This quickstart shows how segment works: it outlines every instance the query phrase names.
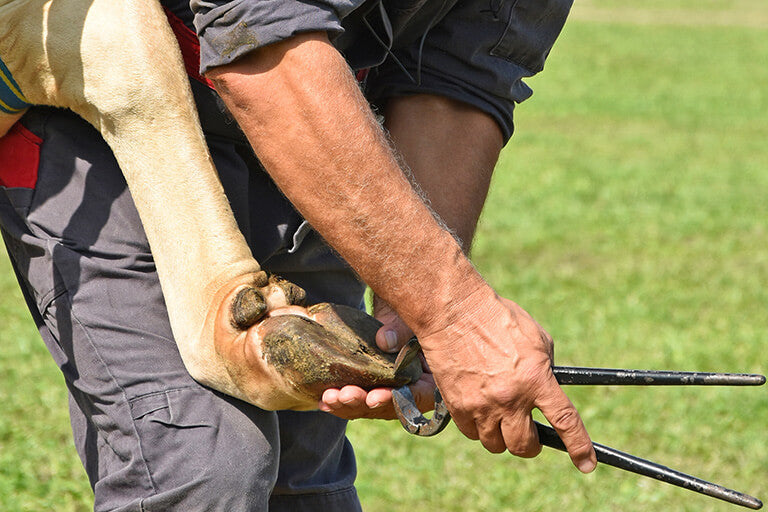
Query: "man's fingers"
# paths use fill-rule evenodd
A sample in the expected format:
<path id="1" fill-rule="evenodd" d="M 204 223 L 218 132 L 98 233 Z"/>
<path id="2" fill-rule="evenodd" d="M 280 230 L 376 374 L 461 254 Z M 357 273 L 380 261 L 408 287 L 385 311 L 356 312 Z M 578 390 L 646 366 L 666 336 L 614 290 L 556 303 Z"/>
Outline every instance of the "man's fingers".
<path id="1" fill-rule="evenodd" d="M 345 419 L 371 418 L 386 419 L 394 419 L 394 409 L 391 403 L 391 392 L 385 388 L 376 389 L 369 393 L 356 386 L 346 386 L 340 389 L 329 389 L 324 392 L 318 405 L 319 409 Z M 374 403 L 368 404 L 370 398 Z M 370 397 L 373 392 L 374 398 Z M 389 399 L 385 398 L 388 394 Z"/>
<path id="2" fill-rule="evenodd" d="M 522 415 L 512 418 L 504 418 L 501 423 L 501 430 L 507 450 L 514 455 L 523 458 L 532 458 L 538 455 L 542 449 L 534 423 L 530 414 Z"/>
<path id="3" fill-rule="evenodd" d="M 383 326 L 376 332 L 375 340 L 378 347 L 385 352 L 392 353 L 399 351 L 413 335 L 411 329 L 401 320 L 399 316 L 390 316 L 378 317 L 377 319 L 383 322 Z"/>
<path id="4" fill-rule="evenodd" d="M 343 406 L 354 407 L 358 407 L 365 406 L 367 394 L 365 390 L 356 386 L 345 386 L 338 392 L 338 400 Z"/>
<path id="5" fill-rule="evenodd" d="M 376 295 L 373 296 L 373 312 L 376 319 L 383 323 L 383 326 L 377 331 L 375 339 L 378 347 L 382 350 L 389 353 L 397 352 L 413 335 L 412 331 L 402 320 L 390 305 Z"/>
<path id="6" fill-rule="evenodd" d="M 392 388 L 377 388 L 367 391 L 359 387 L 350 385 L 338 389 L 332 388 L 324 391 L 318 404 L 318 409 L 345 419 L 369 418 L 376 419 L 395 419 L 396 416 L 392 399 Z M 425 373 L 420 380 L 410 386 L 418 407 L 423 413 L 434 409 L 434 395 L 435 383 L 431 376 Z"/>
<path id="7" fill-rule="evenodd" d="M 375 340 L 378 347 L 385 352 L 394 353 L 400 350 L 413 335 L 411 331 L 401 322 L 393 322 L 395 323 L 384 325 L 377 331 Z"/>
<path id="8" fill-rule="evenodd" d="M 345 386 L 344 388 L 338 389 L 328 389 L 324 391 L 320 401 L 333 410 L 337 410 L 346 407 L 356 407 L 365 404 L 366 396 L 366 392 L 361 388 L 354 386 Z"/>
<path id="9" fill-rule="evenodd" d="M 391 403 L 392 401 L 392 393 L 391 389 L 387 388 L 379 388 L 371 390 L 369 393 L 368 391 L 365 401 L 366 407 L 373 409 L 378 408 Z"/>
<path id="10" fill-rule="evenodd" d="M 479 440 L 480 438 L 477 425 L 472 417 L 465 415 L 457 415 L 452 412 L 451 414 L 454 423 L 460 432 L 466 437 L 472 440 Z"/>
<path id="11" fill-rule="evenodd" d="M 501 431 L 500 425 L 498 420 L 488 419 L 483 419 L 478 422 L 477 428 L 480 440 L 485 449 L 492 453 L 503 453 L 506 449 L 505 441 Z"/>
<path id="12" fill-rule="evenodd" d="M 597 463 L 595 452 L 590 438 L 576 409 L 552 376 L 551 381 L 545 395 L 540 397 L 535 404 L 541 411 L 562 439 L 575 466 L 585 474 L 593 471 Z"/>
<path id="13" fill-rule="evenodd" d="M 435 398 L 434 393 L 436 386 L 432 375 L 424 373 L 420 379 L 420 380 L 409 386 L 414 397 L 417 406 L 422 413 L 432 411 L 435 406 Z"/>
<path id="14" fill-rule="evenodd" d="M 328 389 L 323 392 L 318 408 L 326 412 L 331 412 L 343 406 L 338 398 L 339 389 Z"/>

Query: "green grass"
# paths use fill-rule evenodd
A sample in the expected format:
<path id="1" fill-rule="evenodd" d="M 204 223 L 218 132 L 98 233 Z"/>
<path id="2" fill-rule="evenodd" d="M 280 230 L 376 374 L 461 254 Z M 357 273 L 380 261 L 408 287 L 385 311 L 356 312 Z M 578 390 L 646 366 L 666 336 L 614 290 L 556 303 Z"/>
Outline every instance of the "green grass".
<path id="1" fill-rule="evenodd" d="M 522 304 L 556 338 L 558 364 L 768 373 L 768 93 L 768 19 L 764 0 L 652 0 L 642 3 L 615 0 L 583 0 L 576 8 L 542 75 L 530 81 L 536 94 L 516 111 L 516 134 L 501 159 L 472 257 L 487 279 L 503 294 Z M 359 463 L 358 489 L 367 512 L 409 510 L 418 507 L 449 511 L 656 510 L 715 511 L 736 510 L 730 505 L 604 466 L 588 477 L 578 474 L 564 454 L 547 450 L 533 461 L 485 453 L 479 444 L 462 438 L 454 426 L 432 440 L 410 437 L 394 422 L 358 421 L 349 426 Z M 764 388 L 602 388 L 566 388 L 595 440 L 768 499 L 768 391 Z M 23 306 L 6 261 L 0 257 L 0 510 L 86 510 L 92 498 L 69 437 L 64 387 Z"/>
<path id="2" fill-rule="evenodd" d="M 91 509 L 93 500 L 85 473 L 74 450 L 69 427 L 67 397 L 64 381 L 44 345 L 25 306 L 4 250 L 0 254 L 0 350 L 0 444 L 0 510 L 11 512 L 84 511 Z"/>
<path id="3" fill-rule="evenodd" d="M 498 291 L 525 306 L 555 337 L 558 364 L 727 371 L 766 372 L 768 325 L 768 88 L 768 34 L 766 28 L 755 28 L 747 15 L 766 6 L 758 2 L 739 2 L 747 8 L 743 27 L 675 23 L 681 9 L 701 18 L 700 2 L 644 2 L 660 23 L 621 18 L 621 9 L 642 4 L 607 0 L 588 4 L 582 14 L 578 4 L 542 75 L 531 81 L 535 96 L 517 109 L 515 135 L 500 161 L 474 250 L 474 262 Z M 604 466 L 585 478 L 576 472 L 564 454 L 548 450 L 532 461 L 486 454 L 478 444 L 462 439 L 454 427 L 435 439 L 408 439 L 398 426 L 357 421 L 350 429 L 360 464 L 359 488 L 367 511 L 405 510 L 418 506 L 450 511 L 651 510 L 729 510 L 732 506 Z M 596 441 L 768 498 L 768 394 L 765 388 L 606 388 L 567 388 Z M 733 2 L 703 2 L 715 19 L 725 10 L 736 19 Z M 675 9 L 673 20 L 664 17 L 663 9 Z"/>

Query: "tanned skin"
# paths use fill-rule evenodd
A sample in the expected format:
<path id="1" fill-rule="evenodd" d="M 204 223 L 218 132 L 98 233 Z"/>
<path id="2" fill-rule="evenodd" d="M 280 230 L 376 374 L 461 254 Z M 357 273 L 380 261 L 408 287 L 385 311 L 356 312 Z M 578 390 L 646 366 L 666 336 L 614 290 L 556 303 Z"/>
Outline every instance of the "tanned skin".
<path id="1" fill-rule="evenodd" d="M 475 270 L 452 235 L 440 226 L 406 178 L 341 55 L 335 50 L 324 33 L 308 33 L 260 49 L 209 74 L 273 179 L 298 209 L 420 339 L 425 356 L 458 428 L 470 439 L 479 439 L 487 450 L 497 453 L 505 450 L 522 457 L 533 457 L 541 451 L 531 415 L 532 408 L 539 408 L 561 436 L 575 465 L 584 473 L 593 470 L 597 461 L 588 435 L 577 412 L 558 385 L 551 370 L 552 339 L 519 305 L 498 296 Z M 426 142 L 422 138 L 413 149 L 399 147 L 408 162 L 424 177 L 433 173 L 409 153 L 421 153 Z M 477 150 L 491 161 L 500 148 L 500 136 L 496 131 L 493 148 Z M 389 122 L 397 139 L 410 137 L 398 135 L 397 116 Z M 468 206 L 476 204 L 477 196 L 465 199 Z M 454 139 L 457 145 L 470 145 L 468 140 Z M 457 179 L 469 179 L 462 170 Z M 453 222 L 447 210 L 442 213 Z"/>
<path id="2" fill-rule="evenodd" d="M 414 95 L 389 99 L 385 109 L 385 124 L 391 140 L 431 207 L 462 243 L 463 250 L 468 254 L 482 208 L 486 198 L 493 170 L 503 144 L 502 134 L 496 122 L 488 115 L 469 105 L 443 97 L 428 95 Z M 394 411 L 390 390 L 381 389 L 368 393 L 354 386 L 348 386 L 340 390 L 327 390 L 320 405 L 321 409 L 349 419 L 361 417 L 394 418 Z M 374 294 L 373 302 L 375 317 L 385 324 L 377 334 L 377 343 L 382 350 L 396 352 L 414 333 L 385 301 Z M 426 374 L 422 381 L 412 386 L 412 391 L 418 403 L 425 408 L 433 405 L 433 382 Z"/>

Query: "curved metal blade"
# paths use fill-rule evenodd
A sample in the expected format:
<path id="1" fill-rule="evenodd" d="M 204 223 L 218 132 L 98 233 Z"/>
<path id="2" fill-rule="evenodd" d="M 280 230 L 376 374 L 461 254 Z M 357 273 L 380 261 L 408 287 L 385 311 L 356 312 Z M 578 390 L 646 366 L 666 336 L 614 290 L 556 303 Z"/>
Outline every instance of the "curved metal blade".
<path id="1" fill-rule="evenodd" d="M 416 404 L 412 392 L 408 386 L 403 386 L 392 391 L 395 410 L 398 418 L 403 426 L 409 433 L 421 436 L 432 436 L 438 434 L 447 426 L 450 421 L 450 415 L 446 406 L 438 389 L 436 387 L 434 395 L 435 401 L 435 406 L 432 418 L 428 419 L 421 413 Z"/>

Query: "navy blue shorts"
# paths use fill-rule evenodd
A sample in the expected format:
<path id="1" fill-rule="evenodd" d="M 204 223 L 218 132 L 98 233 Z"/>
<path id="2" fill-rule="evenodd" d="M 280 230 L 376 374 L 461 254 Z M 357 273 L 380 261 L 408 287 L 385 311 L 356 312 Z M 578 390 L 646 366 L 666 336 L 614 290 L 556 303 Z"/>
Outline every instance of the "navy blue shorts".
<path id="1" fill-rule="evenodd" d="M 308 3 L 289 0 L 190 0 L 195 16 L 194 22 L 200 39 L 202 72 L 226 64 L 254 50 L 303 32 L 325 31 L 353 69 L 372 68 L 366 84 L 366 93 L 371 101 L 380 107 L 390 97 L 420 93 L 437 94 L 470 104 L 491 115 L 498 123 L 506 139 L 513 135 L 513 105 L 528 98 L 533 92 L 522 80 L 542 70 L 546 59 L 565 22 L 573 0 L 314 0 Z M 164 0 L 168 5 L 181 0 Z"/>

